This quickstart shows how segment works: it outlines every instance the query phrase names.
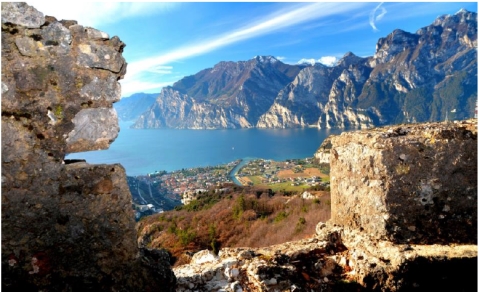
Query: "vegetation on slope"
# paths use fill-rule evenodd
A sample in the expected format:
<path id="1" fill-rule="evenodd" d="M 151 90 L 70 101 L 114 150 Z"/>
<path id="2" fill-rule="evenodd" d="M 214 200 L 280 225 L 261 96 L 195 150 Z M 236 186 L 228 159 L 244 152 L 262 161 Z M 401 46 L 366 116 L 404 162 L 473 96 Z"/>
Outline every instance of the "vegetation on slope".
<path id="1" fill-rule="evenodd" d="M 176 261 L 176 265 L 186 263 L 190 260 L 188 255 L 200 250 L 207 249 L 217 252 L 222 247 L 261 247 L 306 238 L 313 235 L 318 222 L 328 220 L 330 216 L 330 193 L 317 188 L 308 192 L 315 195 L 316 199 L 304 199 L 298 194 L 288 196 L 283 193 L 276 193 L 270 189 L 262 189 L 250 187 L 239 187 L 235 186 L 223 193 L 211 190 L 185 206 L 178 207 L 174 210 L 147 217 L 138 223 L 139 239 L 149 248 L 163 248 L 170 251 Z"/>

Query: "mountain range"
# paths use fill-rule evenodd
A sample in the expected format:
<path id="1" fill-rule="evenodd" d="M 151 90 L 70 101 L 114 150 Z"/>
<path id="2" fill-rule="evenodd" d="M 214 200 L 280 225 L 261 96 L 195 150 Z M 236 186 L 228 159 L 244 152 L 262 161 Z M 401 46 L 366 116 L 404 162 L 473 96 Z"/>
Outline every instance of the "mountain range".
<path id="1" fill-rule="evenodd" d="M 159 93 L 136 93 L 130 96 L 122 98 L 119 102 L 112 104 L 117 112 L 118 118 L 122 121 L 130 121 L 135 120 L 146 110 L 153 105 Z"/>
<path id="2" fill-rule="evenodd" d="M 364 128 L 388 124 L 409 123 L 469 118 L 474 116 L 477 97 L 477 13 L 461 10 L 453 15 L 441 15 L 430 25 L 411 33 L 397 29 L 385 37 L 378 40 L 374 56 L 360 57 L 348 51 L 332 68 L 321 64 L 286 64 L 271 56 L 257 56 L 250 60 L 237 62 L 221 62 L 194 75 L 185 77 L 172 85 L 164 88 L 150 107 L 140 115 L 132 127 L 139 128 L 215 129 L 248 128 L 284 128 L 307 127 L 330 128 Z"/>

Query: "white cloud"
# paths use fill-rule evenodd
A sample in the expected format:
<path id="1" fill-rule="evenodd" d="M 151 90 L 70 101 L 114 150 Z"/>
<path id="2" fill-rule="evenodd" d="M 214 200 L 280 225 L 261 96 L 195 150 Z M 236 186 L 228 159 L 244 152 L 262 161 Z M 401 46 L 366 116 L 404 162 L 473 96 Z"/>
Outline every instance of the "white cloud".
<path id="1" fill-rule="evenodd" d="M 32 0 L 27 3 L 46 15 L 50 15 L 60 20 L 64 19 L 71 20 L 76 20 L 80 25 L 87 26 L 97 27 L 101 24 L 119 22 L 126 18 L 149 15 L 171 10 L 178 6 L 178 3 L 150 2 L 100 2 L 78 1 L 64 1 L 60 2 L 54 1 L 46 1 Z"/>
<path id="2" fill-rule="evenodd" d="M 375 8 L 370 14 L 369 19 L 370 26 L 372 27 L 374 31 L 379 31 L 376 26 L 376 21 L 380 21 L 384 16 L 387 12 L 387 10 L 383 7 L 382 6 L 383 2 L 378 5 Z M 376 15 L 378 10 L 380 10 L 379 14 L 377 15 Z"/>
<path id="3" fill-rule="evenodd" d="M 337 58 L 333 56 L 322 56 L 318 61 L 318 62 L 323 64 L 327 66 L 334 66 L 337 62 Z"/>
<path id="4" fill-rule="evenodd" d="M 316 62 L 316 60 L 312 58 L 313 59 L 309 59 L 303 58 L 296 63 L 301 64 L 311 64 L 313 66 Z"/>
<path id="5" fill-rule="evenodd" d="M 274 58 L 277 58 L 275 59 L 282 61 L 286 59 L 286 57 L 282 56 L 278 56 Z"/>
<path id="6" fill-rule="evenodd" d="M 316 60 L 312 58 L 309 59 L 303 58 L 296 63 L 301 64 L 311 64 L 312 66 L 317 63 L 320 63 L 327 66 L 331 66 L 329 67 L 336 65 L 338 59 L 334 56 L 324 56 Z"/>

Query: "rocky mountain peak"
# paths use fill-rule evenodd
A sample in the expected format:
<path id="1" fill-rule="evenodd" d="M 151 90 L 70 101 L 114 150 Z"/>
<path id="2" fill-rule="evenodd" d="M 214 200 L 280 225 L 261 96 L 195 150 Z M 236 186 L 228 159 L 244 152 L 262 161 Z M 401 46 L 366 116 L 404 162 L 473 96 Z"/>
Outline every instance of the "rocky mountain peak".
<path id="1" fill-rule="evenodd" d="M 351 65 L 355 65 L 365 60 L 364 58 L 357 56 L 353 53 L 352 52 L 348 52 L 337 62 L 337 66 L 346 67 Z"/>
<path id="2" fill-rule="evenodd" d="M 455 14 L 451 15 L 448 14 L 439 16 L 433 23 L 432 25 L 445 27 L 454 24 L 466 23 L 468 21 L 476 20 L 477 16 L 477 13 L 468 11 L 462 8 L 457 12 Z"/>
<path id="3" fill-rule="evenodd" d="M 256 56 L 252 59 L 255 60 L 261 63 L 275 63 L 280 61 L 276 58 L 272 56 L 268 55 L 269 56 Z"/>
<path id="4" fill-rule="evenodd" d="M 376 52 L 374 56 L 380 63 L 385 63 L 392 59 L 393 56 L 405 50 L 406 47 L 413 47 L 417 44 L 418 40 L 418 35 L 414 34 L 404 31 L 400 29 L 396 29 L 385 38 L 380 38 L 376 46 Z"/>

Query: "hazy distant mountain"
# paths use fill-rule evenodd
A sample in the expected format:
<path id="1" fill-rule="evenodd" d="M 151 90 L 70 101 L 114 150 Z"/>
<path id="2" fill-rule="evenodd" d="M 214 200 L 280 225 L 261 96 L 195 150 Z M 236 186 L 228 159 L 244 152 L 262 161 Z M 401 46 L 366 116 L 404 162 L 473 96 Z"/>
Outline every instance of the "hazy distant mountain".
<path id="1" fill-rule="evenodd" d="M 312 126 L 323 128 L 365 127 L 392 123 L 433 121 L 473 117 L 477 95 L 477 13 L 462 10 L 453 15 L 445 15 L 438 18 L 429 26 L 420 29 L 415 33 L 396 30 L 378 41 L 375 56 L 362 58 L 348 52 L 333 68 L 319 64 L 311 65 L 287 65 L 272 57 L 256 57 L 252 60 L 240 62 L 221 62 L 212 68 L 203 70 L 195 75 L 186 77 L 169 87 L 164 88 L 151 108 L 141 115 L 134 126 L 138 128 L 190 128 L 194 129 L 259 127 L 264 128 L 283 128 Z"/>
<path id="2" fill-rule="evenodd" d="M 114 108 L 116 109 L 118 116 L 121 121 L 128 121 L 135 120 L 139 118 L 140 114 L 149 109 L 154 103 L 156 98 L 160 94 L 156 93 L 137 93 L 127 97 L 123 98 L 118 102 L 114 103 Z"/>

